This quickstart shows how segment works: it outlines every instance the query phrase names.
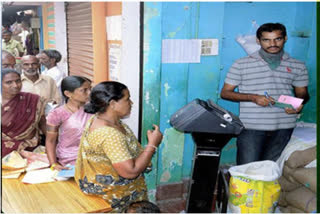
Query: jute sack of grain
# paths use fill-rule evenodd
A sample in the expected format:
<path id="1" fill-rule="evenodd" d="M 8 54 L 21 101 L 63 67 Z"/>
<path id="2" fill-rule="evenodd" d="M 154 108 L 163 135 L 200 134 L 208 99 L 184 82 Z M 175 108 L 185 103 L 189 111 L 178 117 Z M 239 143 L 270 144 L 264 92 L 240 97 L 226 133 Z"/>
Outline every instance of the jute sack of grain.
<path id="1" fill-rule="evenodd" d="M 317 170 L 314 166 L 314 168 L 298 168 L 293 172 L 292 177 L 297 181 L 313 191 L 315 194 L 317 190 Z"/>
<path id="2" fill-rule="evenodd" d="M 285 207 L 289 205 L 288 204 L 286 200 L 286 196 L 287 192 L 283 191 L 280 192 L 279 202 L 278 200 L 278 205 L 281 206 Z"/>
<path id="3" fill-rule="evenodd" d="M 278 206 L 278 207 L 282 213 L 290 213 L 290 210 L 286 207 L 288 206 Z"/>
<path id="4" fill-rule="evenodd" d="M 288 192 L 300 187 L 301 185 L 302 187 L 302 184 L 297 182 L 290 182 L 285 176 L 281 176 L 278 181 L 279 181 L 279 183 L 281 187 L 282 191 L 284 191 Z"/>
<path id="5" fill-rule="evenodd" d="M 290 168 L 294 168 L 303 167 L 311 162 L 316 159 L 316 146 L 300 151 L 299 150 L 292 153 L 286 162 L 287 164 Z"/>
<path id="6" fill-rule="evenodd" d="M 316 202 L 316 196 L 312 191 L 307 188 L 303 186 L 301 187 L 296 189 L 286 194 L 286 200 L 288 204 L 297 208 L 303 210 L 303 212 L 311 213 L 312 212 L 316 212 L 317 205 Z"/>
<path id="7" fill-rule="evenodd" d="M 297 208 L 289 205 L 290 206 L 282 207 L 284 206 L 279 206 L 280 211 L 283 213 L 304 213 L 304 211 Z"/>
<path id="8" fill-rule="evenodd" d="M 304 211 L 300 209 L 293 206 L 287 206 L 288 210 L 289 208 L 289 213 L 304 213 Z"/>

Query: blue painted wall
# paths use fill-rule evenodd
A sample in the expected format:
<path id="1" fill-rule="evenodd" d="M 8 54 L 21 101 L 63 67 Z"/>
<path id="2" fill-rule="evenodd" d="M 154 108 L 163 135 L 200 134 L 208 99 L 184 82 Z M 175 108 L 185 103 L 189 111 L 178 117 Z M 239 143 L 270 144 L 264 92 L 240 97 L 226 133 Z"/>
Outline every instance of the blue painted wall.
<path id="1" fill-rule="evenodd" d="M 251 3 L 241 2 L 237 3 L 231 2 L 225 2 L 224 37 L 223 44 L 221 48 L 221 62 L 223 69 L 221 73 L 221 77 L 219 87 L 219 91 L 223 86 L 224 80 L 229 68 L 236 59 L 246 56 L 246 52 L 234 39 L 241 34 L 247 34 L 254 31 L 252 26 L 254 21 L 259 25 L 269 22 L 279 22 L 284 24 L 287 29 L 288 40 L 285 45 L 285 50 L 293 57 L 306 62 L 309 73 L 310 82 L 309 87 L 309 91 L 311 98 L 309 102 L 304 107 L 300 120 L 307 122 L 316 122 L 314 115 L 316 115 L 316 27 L 316 3 L 312 2 L 308 2 L 304 3 L 300 2 L 259 2 Z M 222 163 L 235 163 L 236 151 L 235 138 L 223 149 Z M 239 104 L 229 101 L 219 99 L 217 103 L 226 109 L 238 114 Z"/>
<path id="2" fill-rule="evenodd" d="M 305 107 L 302 120 L 309 122 L 315 122 L 311 115 L 315 115 L 316 67 L 315 45 L 316 37 L 316 4 L 312 2 L 255 2 L 251 3 L 245 2 L 146 2 L 144 8 L 144 57 L 143 90 L 144 99 L 143 104 L 143 137 L 152 123 L 160 124 L 160 129 L 165 134 L 157 156 L 153 158 L 154 170 L 147 179 L 151 196 L 157 185 L 170 183 L 181 182 L 182 178 L 189 177 L 191 173 L 194 145 L 190 135 L 181 133 L 173 129 L 169 123 L 170 116 L 177 110 L 195 98 L 206 99 L 211 99 L 230 111 L 238 114 L 238 104 L 219 99 L 219 94 L 226 74 L 233 61 L 247 54 L 234 39 L 239 35 L 252 32 L 252 25 L 253 21 L 260 25 L 266 22 L 280 22 L 286 25 L 288 32 L 288 41 L 285 48 L 292 56 L 307 62 L 311 80 L 310 87 L 311 100 Z M 166 39 L 204 39 L 213 38 L 219 39 L 219 56 L 201 56 L 201 63 L 183 63 L 167 64 L 161 63 L 161 40 Z M 224 147 L 221 163 L 234 163 L 236 151 L 234 140 Z M 142 139 L 144 145 L 147 139 Z"/>

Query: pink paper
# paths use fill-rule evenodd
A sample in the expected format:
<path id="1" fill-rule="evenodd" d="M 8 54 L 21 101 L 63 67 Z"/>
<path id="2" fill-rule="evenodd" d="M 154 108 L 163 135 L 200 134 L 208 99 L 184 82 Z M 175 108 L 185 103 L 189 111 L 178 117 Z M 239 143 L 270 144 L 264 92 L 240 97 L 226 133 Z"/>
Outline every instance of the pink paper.
<path id="1" fill-rule="evenodd" d="M 303 99 L 298 98 L 290 96 L 285 95 L 281 95 L 278 100 L 278 102 L 287 103 L 285 104 L 290 104 L 296 109 L 302 104 L 303 100 Z"/>
<path id="2" fill-rule="evenodd" d="M 27 159 L 28 161 L 28 163 L 30 163 L 37 160 L 42 162 L 49 163 L 49 162 L 48 158 L 46 154 L 41 154 L 33 152 L 29 152 L 29 151 L 22 150 L 21 152 L 20 150 L 20 153 L 22 157 Z"/>

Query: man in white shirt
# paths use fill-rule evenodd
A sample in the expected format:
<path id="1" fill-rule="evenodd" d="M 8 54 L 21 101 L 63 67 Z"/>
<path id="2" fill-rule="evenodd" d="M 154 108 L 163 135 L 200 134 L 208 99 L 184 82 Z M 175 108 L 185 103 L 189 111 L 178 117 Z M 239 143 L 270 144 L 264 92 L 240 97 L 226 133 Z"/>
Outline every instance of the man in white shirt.
<path id="1" fill-rule="evenodd" d="M 46 70 L 42 72 L 42 73 L 47 75 L 51 77 L 55 80 L 60 93 L 61 93 L 61 82 L 64 77 L 66 77 L 66 74 L 57 67 L 57 63 L 60 62 L 60 61 L 62 57 L 60 53 L 56 50 L 50 49 L 45 49 L 47 50 L 42 50 L 37 56 L 37 57 L 39 60 L 40 64 L 46 67 Z"/>

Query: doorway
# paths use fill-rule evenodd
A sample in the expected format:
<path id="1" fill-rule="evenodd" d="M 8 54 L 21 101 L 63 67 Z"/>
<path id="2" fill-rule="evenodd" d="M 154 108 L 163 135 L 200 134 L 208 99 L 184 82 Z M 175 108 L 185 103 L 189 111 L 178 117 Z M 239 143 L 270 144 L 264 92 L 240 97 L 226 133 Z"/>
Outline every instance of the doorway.
<path id="1" fill-rule="evenodd" d="M 23 55 L 36 55 L 40 52 L 38 51 L 43 48 L 42 18 L 42 10 L 41 3 L 15 2 L 2 2 L 2 33 L 4 30 L 8 30 L 12 32 L 12 36 L 11 38 L 21 43 L 24 51 Z M 16 57 L 18 63 L 21 57 Z"/>

